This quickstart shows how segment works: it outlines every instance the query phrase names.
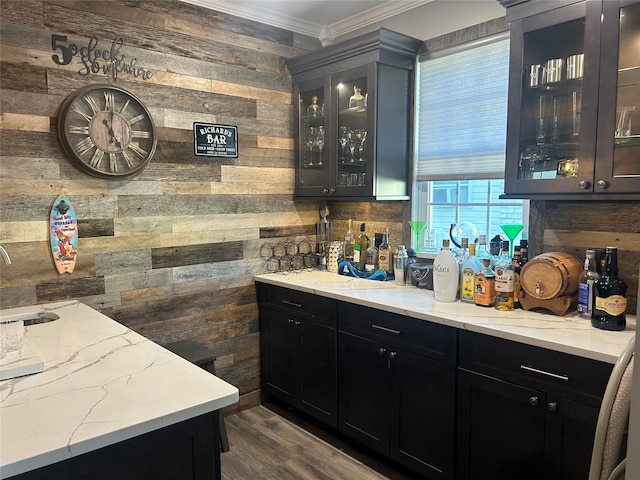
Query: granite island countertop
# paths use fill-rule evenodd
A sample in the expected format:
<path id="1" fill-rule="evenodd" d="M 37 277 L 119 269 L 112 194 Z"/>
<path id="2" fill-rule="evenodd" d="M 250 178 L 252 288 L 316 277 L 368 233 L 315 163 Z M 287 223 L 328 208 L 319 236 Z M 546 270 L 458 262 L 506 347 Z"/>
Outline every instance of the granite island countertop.
<path id="1" fill-rule="evenodd" d="M 579 317 L 573 310 L 560 317 L 544 310 L 528 311 L 518 309 L 511 312 L 504 312 L 461 302 L 447 303 L 435 301 L 432 291 L 417 288 L 409 285 L 400 286 L 395 283 L 355 278 L 322 271 L 307 271 L 299 273 L 255 275 L 255 281 L 280 286 L 404 315 L 411 317 L 519 342 L 614 364 L 629 341 L 635 338 L 636 318 L 627 314 L 627 328 L 623 331 L 617 332 L 605 331 L 592 327 L 589 320 Z"/>
<path id="2" fill-rule="evenodd" d="M 69 301 L 2 310 L 1 317 L 36 311 L 53 312 L 60 316 L 58 320 L 26 327 L 25 341 L 44 360 L 44 372 L 0 381 L 0 478 L 6 478 L 79 455 L 220 409 L 238 401 L 238 389 L 115 321 L 79 302 Z"/>

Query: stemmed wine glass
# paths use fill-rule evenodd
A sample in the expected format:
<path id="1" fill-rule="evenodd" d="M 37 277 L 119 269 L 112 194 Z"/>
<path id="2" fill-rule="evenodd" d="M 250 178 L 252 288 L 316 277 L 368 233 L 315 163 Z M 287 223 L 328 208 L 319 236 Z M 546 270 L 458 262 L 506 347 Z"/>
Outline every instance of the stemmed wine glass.
<path id="1" fill-rule="evenodd" d="M 310 126 L 309 129 L 307 138 L 306 143 L 308 147 L 309 151 L 309 161 L 308 166 L 313 166 L 313 148 L 315 144 L 317 135 L 316 128 L 317 127 Z"/>
<path id="2" fill-rule="evenodd" d="M 319 154 L 319 160 L 317 164 L 318 165 L 322 165 L 323 163 L 322 156 L 323 158 L 324 136 L 324 127 L 319 125 L 317 133 L 314 143 L 317 148 L 318 148 Z"/>
<path id="3" fill-rule="evenodd" d="M 340 131 L 339 142 L 341 155 L 341 159 L 343 162 L 347 154 L 347 147 L 349 140 L 349 134 L 347 126 L 340 126 Z"/>

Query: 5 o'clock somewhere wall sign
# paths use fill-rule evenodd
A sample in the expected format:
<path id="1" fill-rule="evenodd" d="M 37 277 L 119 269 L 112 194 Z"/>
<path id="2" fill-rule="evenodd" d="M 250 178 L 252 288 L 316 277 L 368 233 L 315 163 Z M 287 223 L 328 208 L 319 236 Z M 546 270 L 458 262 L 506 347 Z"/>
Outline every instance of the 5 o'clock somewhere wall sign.
<path id="1" fill-rule="evenodd" d="M 194 130 L 194 145 L 195 155 L 202 156 L 238 158 L 238 139 L 236 126 L 222 125 L 194 122 L 193 126 Z"/>

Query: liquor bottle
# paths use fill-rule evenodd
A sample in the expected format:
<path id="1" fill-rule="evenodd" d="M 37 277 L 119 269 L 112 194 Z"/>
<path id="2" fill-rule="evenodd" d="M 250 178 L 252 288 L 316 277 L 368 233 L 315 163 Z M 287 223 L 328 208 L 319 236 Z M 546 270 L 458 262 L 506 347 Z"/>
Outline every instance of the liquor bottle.
<path id="1" fill-rule="evenodd" d="M 349 217 L 348 224 L 348 230 L 345 236 L 344 245 L 345 256 L 345 260 L 352 262 L 353 260 L 353 239 L 354 241 L 352 230 L 352 219 L 353 218 Z"/>
<path id="2" fill-rule="evenodd" d="M 490 307 L 494 306 L 496 293 L 495 288 L 495 274 L 491 266 L 492 260 L 492 256 L 486 249 L 486 235 L 480 235 L 479 240 L 479 248 L 476 256 L 482 265 L 482 269 L 478 273 L 475 278 L 474 303 L 479 306 Z"/>
<path id="3" fill-rule="evenodd" d="M 457 262 L 449 247 L 450 243 L 448 239 L 443 239 L 443 244 L 442 248 L 435 258 L 433 265 L 433 280 L 434 296 L 435 300 L 443 302 L 455 302 L 459 283 L 459 267 Z"/>
<path id="4" fill-rule="evenodd" d="M 383 236 L 382 241 L 379 247 L 378 252 L 378 268 L 384 271 L 389 274 L 393 272 L 392 248 L 389 244 L 389 231 L 387 228 Z"/>
<path id="5" fill-rule="evenodd" d="M 315 95 L 313 95 L 311 100 L 312 102 L 307 109 L 307 117 L 320 117 L 322 114 L 322 108 L 318 103 L 318 97 Z"/>
<path id="6" fill-rule="evenodd" d="M 578 315 L 583 318 L 591 318 L 593 307 L 593 284 L 596 279 L 600 278 L 600 276 L 596 271 L 595 249 L 587 249 L 585 254 L 584 269 L 579 278 L 578 293 L 578 302 L 577 307 Z"/>
<path id="7" fill-rule="evenodd" d="M 360 233 L 356 238 L 354 242 L 354 260 L 353 260 L 355 267 L 359 270 L 364 271 L 365 267 L 366 255 L 366 250 L 368 246 L 368 238 L 365 233 L 365 223 L 361 223 L 360 228 Z"/>
<path id="8" fill-rule="evenodd" d="M 618 278 L 617 251 L 617 247 L 606 247 L 604 272 L 600 278 L 594 280 L 593 286 L 594 290 L 593 295 L 593 310 L 591 318 L 591 322 L 592 326 L 600 329 L 617 331 L 626 329 L 626 311 L 627 301 L 626 297 L 627 285 L 624 281 Z"/>
<path id="9" fill-rule="evenodd" d="M 472 242 L 469 246 L 469 253 L 468 257 L 461 266 L 460 291 L 460 301 L 468 303 L 474 303 L 475 282 L 475 278 L 479 271 L 482 270 L 483 266 L 477 258 L 476 255 L 476 244 Z"/>
<path id="10" fill-rule="evenodd" d="M 521 247 L 517 245 L 514 248 L 514 255 L 512 259 L 514 266 L 514 308 L 521 308 L 519 298 L 520 290 L 521 292 L 520 276 L 522 264 L 521 251 Z"/>
<path id="11" fill-rule="evenodd" d="M 520 247 L 521 265 L 521 269 L 527 263 L 529 259 L 528 248 L 528 240 L 524 239 L 520 241 Z"/>
<path id="12" fill-rule="evenodd" d="M 365 262 L 365 272 L 372 273 L 376 271 L 378 267 L 378 251 L 375 246 L 375 242 L 373 238 L 369 242 L 368 248 L 366 249 Z"/>
<path id="13" fill-rule="evenodd" d="M 509 241 L 502 241 L 500 256 L 496 262 L 495 277 L 495 287 L 496 291 L 495 308 L 502 311 L 512 311 L 514 308 L 514 283 L 515 271 L 513 263 L 509 255 Z"/>

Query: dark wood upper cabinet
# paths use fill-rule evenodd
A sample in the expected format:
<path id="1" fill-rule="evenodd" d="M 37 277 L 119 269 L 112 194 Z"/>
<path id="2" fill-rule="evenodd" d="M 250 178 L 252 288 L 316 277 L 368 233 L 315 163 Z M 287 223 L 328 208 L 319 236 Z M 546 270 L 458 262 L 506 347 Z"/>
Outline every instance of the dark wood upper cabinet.
<path id="1" fill-rule="evenodd" d="M 296 169 L 295 197 L 324 197 L 339 200 L 405 200 L 409 198 L 410 186 L 410 157 L 412 149 L 412 138 L 414 87 L 414 68 L 417 52 L 424 42 L 384 29 L 380 30 L 297 57 L 288 59 L 286 63 L 292 75 L 294 92 Z"/>
<path id="2" fill-rule="evenodd" d="M 505 178 L 505 197 L 518 198 L 610 200 L 640 199 L 640 54 L 636 46 L 640 36 L 640 2 L 628 0 L 541 2 L 504 0 L 511 33 L 509 93 Z"/>

